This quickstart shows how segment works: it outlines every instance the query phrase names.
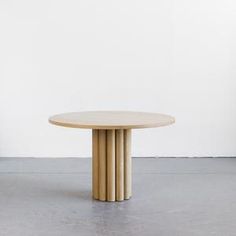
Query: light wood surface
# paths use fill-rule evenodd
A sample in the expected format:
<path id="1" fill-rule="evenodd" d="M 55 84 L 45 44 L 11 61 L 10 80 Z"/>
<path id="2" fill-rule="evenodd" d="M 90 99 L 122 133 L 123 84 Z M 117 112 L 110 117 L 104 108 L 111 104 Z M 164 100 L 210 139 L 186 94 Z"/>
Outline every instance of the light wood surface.
<path id="1" fill-rule="evenodd" d="M 107 132 L 107 200 L 110 201 L 115 201 L 115 192 L 116 194 L 115 185 L 115 165 L 116 167 L 115 160 L 115 130 L 109 130 L 105 131 Z"/>
<path id="2" fill-rule="evenodd" d="M 98 139 L 99 141 L 98 134 L 98 130 L 93 130 L 92 133 L 92 146 L 93 144 L 92 151 L 92 157 L 93 155 L 92 162 L 92 174 L 93 172 L 92 179 L 92 194 L 94 199 L 98 199 L 99 197 L 99 181 L 99 172 L 98 174 L 99 168 L 99 148 Z"/>
<path id="3" fill-rule="evenodd" d="M 104 201 L 106 201 L 106 187 L 107 183 L 106 172 L 106 130 L 99 130 L 99 136 L 98 134 L 99 140 L 98 142 L 99 146 L 99 151 L 98 149 L 99 157 L 99 169 L 98 167 L 99 173 L 99 177 L 98 175 L 99 181 L 99 200 Z"/>
<path id="4" fill-rule="evenodd" d="M 92 171 L 93 169 L 92 186 L 93 198 L 103 201 L 121 201 L 126 200 L 130 198 L 132 193 L 131 190 L 131 170 L 132 162 L 131 155 L 131 130 L 126 130 L 119 129 L 115 130 L 93 130 L 92 134 L 93 134 L 92 140 L 93 144 L 93 152 Z"/>
<path id="5" fill-rule="evenodd" d="M 131 131 L 129 128 L 128 130 L 124 130 L 124 167 L 124 199 L 128 199 L 131 197 L 132 193 L 131 189 L 132 189 L 132 168 L 131 150 Z"/>
<path id="6" fill-rule="evenodd" d="M 175 122 L 175 119 L 171 116 L 163 114 L 155 113 L 140 112 L 122 111 L 92 111 L 88 112 L 81 112 L 65 113 L 56 115 L 49 118 L 49 122 L 56 125 L 75 128 L 100 129 L 131 129 L 144 128 L 164 126 L 169 125 Z"/>
<path id="7" fill-rule="evenodd" d="M 117 201 L 121 201 L 124 200 L 124 131 L 120 129 L 118 130 L 116 130 L 116 199 Z"/>

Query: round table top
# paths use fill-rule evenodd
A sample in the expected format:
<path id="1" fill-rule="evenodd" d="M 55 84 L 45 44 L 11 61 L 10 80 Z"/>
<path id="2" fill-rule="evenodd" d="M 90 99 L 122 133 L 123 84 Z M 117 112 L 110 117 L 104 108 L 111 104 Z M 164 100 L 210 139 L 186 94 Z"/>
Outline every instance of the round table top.
<path id="1" fill-rule="evenodd" d="M 139 112 L 125 111 L 88 111 L 86 112 L 79 112 L 65 113 L 56 115 L 49 118 L 49 122 L 56 125 L 75 128 L 98 129 L 128 129 L 147 128 L 164 126 L 169 125 L 175 122 L 174 117 L 168 115 L 156 113 Z"/>

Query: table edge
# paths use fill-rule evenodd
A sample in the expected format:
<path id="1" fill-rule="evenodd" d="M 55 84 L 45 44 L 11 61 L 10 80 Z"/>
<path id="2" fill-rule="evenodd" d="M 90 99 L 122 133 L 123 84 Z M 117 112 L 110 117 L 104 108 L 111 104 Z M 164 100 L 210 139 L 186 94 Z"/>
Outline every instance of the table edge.
<path id="1" fill-rule="evenodd" d="M 134 129 L 151 128 L 155 128 L 160 127 L 167 126 L 171 125 L 175 123 L 175 118 L 171 116 L 168 116 L 173 120 L 171 120 L 167 122 L 159 122 L 150 124 L 134 125 L 112 125 L 108 126 L 104 125 L 85 125 L 68 123 L 56 122 L 58 121 L 51 120 L 51 116 L 48 120 L 49 122 L 50 123 L 54 125 L 70 128 L 90 129 L 101 129 L 105 130 L 112 129 Z"/>

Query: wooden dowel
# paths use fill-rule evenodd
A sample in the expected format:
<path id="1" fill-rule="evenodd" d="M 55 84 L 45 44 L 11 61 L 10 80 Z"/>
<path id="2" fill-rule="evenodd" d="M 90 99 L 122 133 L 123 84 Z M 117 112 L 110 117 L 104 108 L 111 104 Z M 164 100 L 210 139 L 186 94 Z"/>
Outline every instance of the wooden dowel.
<path id="1" fill-rule="evenodd" d="M 99 197 L 99 187 L 98 164 L 99 153 L 98 152 L 98 130 L 93 129 L 92 132 L 92 194 L 94 199 L 98 199 Z"/>
<path id="2" fill-rule="evenodd" d="M 124 131 L 122 130 L 116 130 L 116 199 L 117 201 L 121 201 L 124 200 Z"/>
<path id="3" fill-rule="evenodd" d="M 99 179 L 99 200 L 104 201 L 106 201 L 106 130 L 99 130 Z"/>
<path id="4" fill-rule="evenodd" d="M 107 130 L 107 201 L 115 201 L 115 130 Z"/>
<path id="5" fill-rule="evenodd" d="M 132 172 L 131 146 L 131 130 L 129 129 L 125 130 L 124 131 L 124 197 L 125 199 L 129 199 L 131 197 L 132 193 Z"/>

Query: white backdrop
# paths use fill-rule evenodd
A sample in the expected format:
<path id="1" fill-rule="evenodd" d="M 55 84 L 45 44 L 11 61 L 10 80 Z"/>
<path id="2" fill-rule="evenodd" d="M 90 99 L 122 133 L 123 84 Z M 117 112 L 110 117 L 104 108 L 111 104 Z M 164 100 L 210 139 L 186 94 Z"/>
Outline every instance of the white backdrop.
<path id="1" fill-rule="evenodd" d="M 176 125 L 168 127 L 134 131 L 133 142 L 133 156 L 236 156 L 236 7 L 234 0 L 200 0 L 196 1 L 182 0 L 121 0 L 117 1 L 103 0 L 99 1 L 91 0 L 81 1 L 43 0 L 39 1 L 21 0 L 0 0 L 0 156 L 35 157 L 85 157 L 91 155 L 91 133 L 86 130 L 68 129 L 49 125 L 47 120 L 50 115 L 61 112 L 105 109 L 110 110 L 134 110 L 160 112 L 170 114 L 176 117 Z"/>

